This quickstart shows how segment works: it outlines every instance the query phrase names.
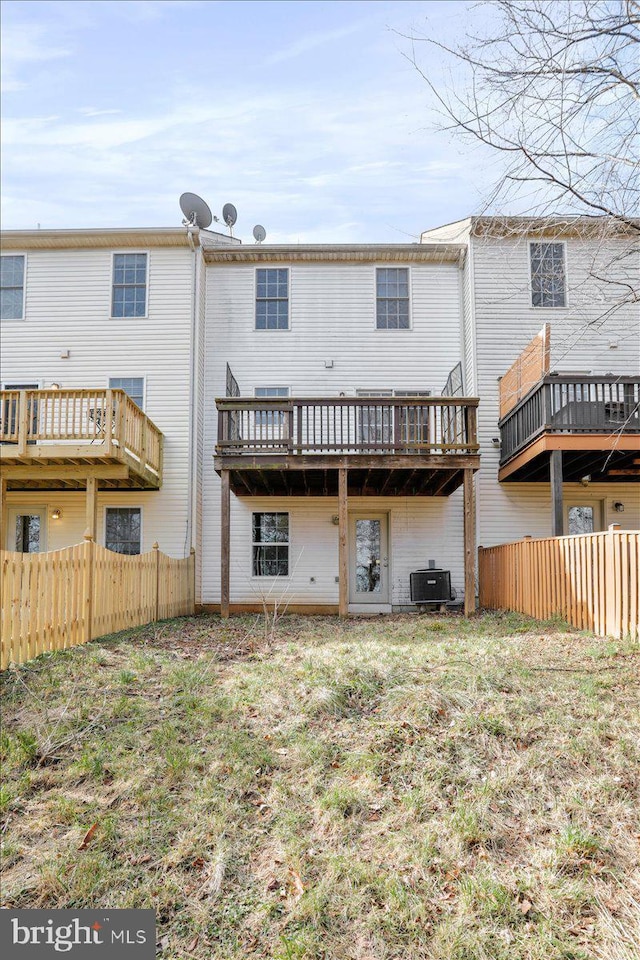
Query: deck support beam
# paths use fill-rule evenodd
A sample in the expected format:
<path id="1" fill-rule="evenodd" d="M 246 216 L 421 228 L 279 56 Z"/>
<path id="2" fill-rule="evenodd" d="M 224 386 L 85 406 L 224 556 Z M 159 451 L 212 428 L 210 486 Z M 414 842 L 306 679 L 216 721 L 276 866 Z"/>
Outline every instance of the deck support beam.
<path id="1" fill-rule="evenodd" d="M 562 450 L 553 450 L 550 455 L 550 475 L 552 518 L 552 536 L 563 536 L 563 475 Z"/>
<path id="2" fill-rule="evenodd" d="M 97 480 L 95 476 L 93 477 L 87 477 L 86 484 L 86 525 L 85 538 L 89 539 L 95 542 L 97 534 Z"/>
<path id="3" fill-rule="evenodd" d="M 7 519 L 7 481 L 5 477 L 0 477 L 0 549 L 6 549 L 8 537 L 7 526 L 8 526 Z"/>
<path id="4" fill-rule="evenodd" d="M 476 578 L 475 574 L 476 562 L 476 532 L 473 469 L 465 469 L 463 482 L 464 504 L 464 559 L 465 581 L 464 612 L 467 617 L 476 611 Z"/>
<path id="5" fill-rule="evenodd" d="M 229 617 L 230 585 L 230 472 L 224 469 L 221 473 L 221 611 L 221 617 L 225 619 Z"/>
<path id="6" fill-rule="evenodd" d="M 342 467 L 339 471 L 339 496 L 338 513 L 339 523 L 338 527 L 339 541 L 339 616 L 344 617 L 348 616 L 349 580 L 348 549 L 348 470 Z"/>

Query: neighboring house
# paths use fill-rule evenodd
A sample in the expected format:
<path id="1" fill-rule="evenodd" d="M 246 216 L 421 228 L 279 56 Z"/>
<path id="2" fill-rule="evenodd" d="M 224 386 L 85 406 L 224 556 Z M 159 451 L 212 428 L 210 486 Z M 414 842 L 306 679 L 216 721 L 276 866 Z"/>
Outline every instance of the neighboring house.
<path id="1" fill-rule="evenodd" d="M 197 599 L 206 609 L 251 610 L 276 602 L 293 610 L 372 612 L 411 609 L 410 574 L 431 564 L 449 571 L 454 594 L 474 608 L 475 540 L 485 546 L 527 535 L 549 535 L 553 529 L 603 529 L 613 521 L 640 528 L 640 441 L 638 411 L 640 336 L 637 303 L 613 308 L 627 270 L 637 270 L 625 232 L 602 231 L 605 221 L 523 221 L 475 218 L 423 233 L 420 245 L 241 245 L 226 237 L 195 229 L 128 231 L 17 231 L 4 234 L 2 343 L 4 547 L 49 550 L 81 540 L 86 531 L 113 549 L 137 553 L 158 541 L 163 551 L 180 557 L 197 548 Z"/>
<path id="2" fill-rule="evenodd" d="M 81 541 L 86 533 L 111 549 L 129 553 L 148 551 L 156 540 L 164 551 L 175 556 L 187 556 L 195 536 L 197 459 L 202 448 L 190 440 L 198 428 L 193 418 L 204 409 L 196 391 L 194 333 L 204 288 L 200 242 L 228 243 L 227 237 L 182 229 L 8 231 L 3 234 L 1 347 L 3 532 L 2 547 L 29 551 L 57 549 Z"/>
<path id="3" fill-rule="evenodd" d="M 487 546 L 521 537 L 604 530 L 613 521 L 628 529 L 640 529 L 640 306 L 637 300 L 640 278 L 637 231 L 603 218 L 551 217 L 540 219 L 475 217 L 422 233 L 422 243 L 463 243 L 467 250 L 464 271 L 464 362 L 467 391 L 481 397 L 478 426 L 483 466 L 477 482 L 478 543 Z M 533 339 L 539 349 L 527 349 Z M 554 496 L 549 482 L 554 473 Z M 523 364 L 516 362 L 524 350 Z M 546 336 L 537 336 L 546 325 Z"/>

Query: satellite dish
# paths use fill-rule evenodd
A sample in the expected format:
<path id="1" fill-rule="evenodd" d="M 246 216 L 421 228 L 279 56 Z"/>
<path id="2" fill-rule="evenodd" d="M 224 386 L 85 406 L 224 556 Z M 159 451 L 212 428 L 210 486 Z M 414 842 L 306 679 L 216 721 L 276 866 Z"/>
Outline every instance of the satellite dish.
<path id="1" fill-rule="evenodd" d="M 261 243 L 266 237 L 266 230 L 262 225 L 258 224 L 253 227 L 253 236 L 257 243 Z"/>
<path id="2" fill-rule="evenodd" d="M 229 228 L 233 227 L 237 220 L 237 211 L 234 205 L 230 203 L 224 205 L 222 212 L 222 216 L 224 221 Z"/>
<path id="3" fill-rule="evenodd" d="M 181 210 L 185 218 L 185 224 L 196 226 L 205 229 L 209 227 L 212 221 L 212 214 L 207 204 L 202 198 L 195 194 L 187 192 L 182 194 L 179 201 Z"/>

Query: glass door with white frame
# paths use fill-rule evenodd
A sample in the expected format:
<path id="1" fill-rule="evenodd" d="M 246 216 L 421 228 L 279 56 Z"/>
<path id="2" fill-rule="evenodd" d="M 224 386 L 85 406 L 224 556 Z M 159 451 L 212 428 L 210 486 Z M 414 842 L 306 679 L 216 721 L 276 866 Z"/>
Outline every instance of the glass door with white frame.
<path id="1" fill-rule="evenodd" d="M 18 507 L 9 509 L 8 513 L 7 536 L 6 546 L 8 550 L 25 553 L 38 553 L 46 550 L 46 508 L 28 508 Z"/>
<path id="2" fill-rule="evenodd" d="M 388 519 L 387 514 L 359 514 L 350 516 L 350 603 L 389 604 Z"/>

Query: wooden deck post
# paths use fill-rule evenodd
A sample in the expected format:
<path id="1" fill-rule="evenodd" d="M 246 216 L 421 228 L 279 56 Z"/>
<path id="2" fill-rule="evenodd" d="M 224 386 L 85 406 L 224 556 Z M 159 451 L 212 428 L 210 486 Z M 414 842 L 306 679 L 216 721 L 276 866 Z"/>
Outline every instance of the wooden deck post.
<path id="1" fill-rule="evenodd" d="M 7 498 L 7 481 L 4 477 L 0 477 L 0 549 L 6 549 L 8 538 L 8 532 L 7 527 L 8 521 Z"/>
<path id="2" fill-rule="evenodd" d="M 552 536 L 563 536 L 563 491 L 562 450 L 552 450 L 550 457 L 550 471 L 552 510 Z"/>
<path id="3" fill-rule="evenodd" d="M 339 534 L 339 615 L 345 618 L 348 614 L 349 582 L 348 547 L 348 472 L 346 468 L 339 468 L 339 508 L 338 512 L 339 522 L 338 530 Z"/>
<path id="4" fill-rule="evenodd" d="M 221 618 L 229 618 L 230 580 L 230 478 L 228 470 L 221 470 Z"/>
<path id="5" fill-rule="evenodd" d="M 475 612 L 476 608 L 475 586 L 476 546 L 475 511 L 473 470 L 469 468 L 464 468 L 464 557 L 465 579 L 465 592 L 464 611 L 466 617 Z"/>
<path id="6" fill-rule="evenodd" d="M 86 479 L 86 530 L 85 537 L 89 537 L 92 541 L 96 541 L 97 517 L 97 480 L 94 476 Z"/>

